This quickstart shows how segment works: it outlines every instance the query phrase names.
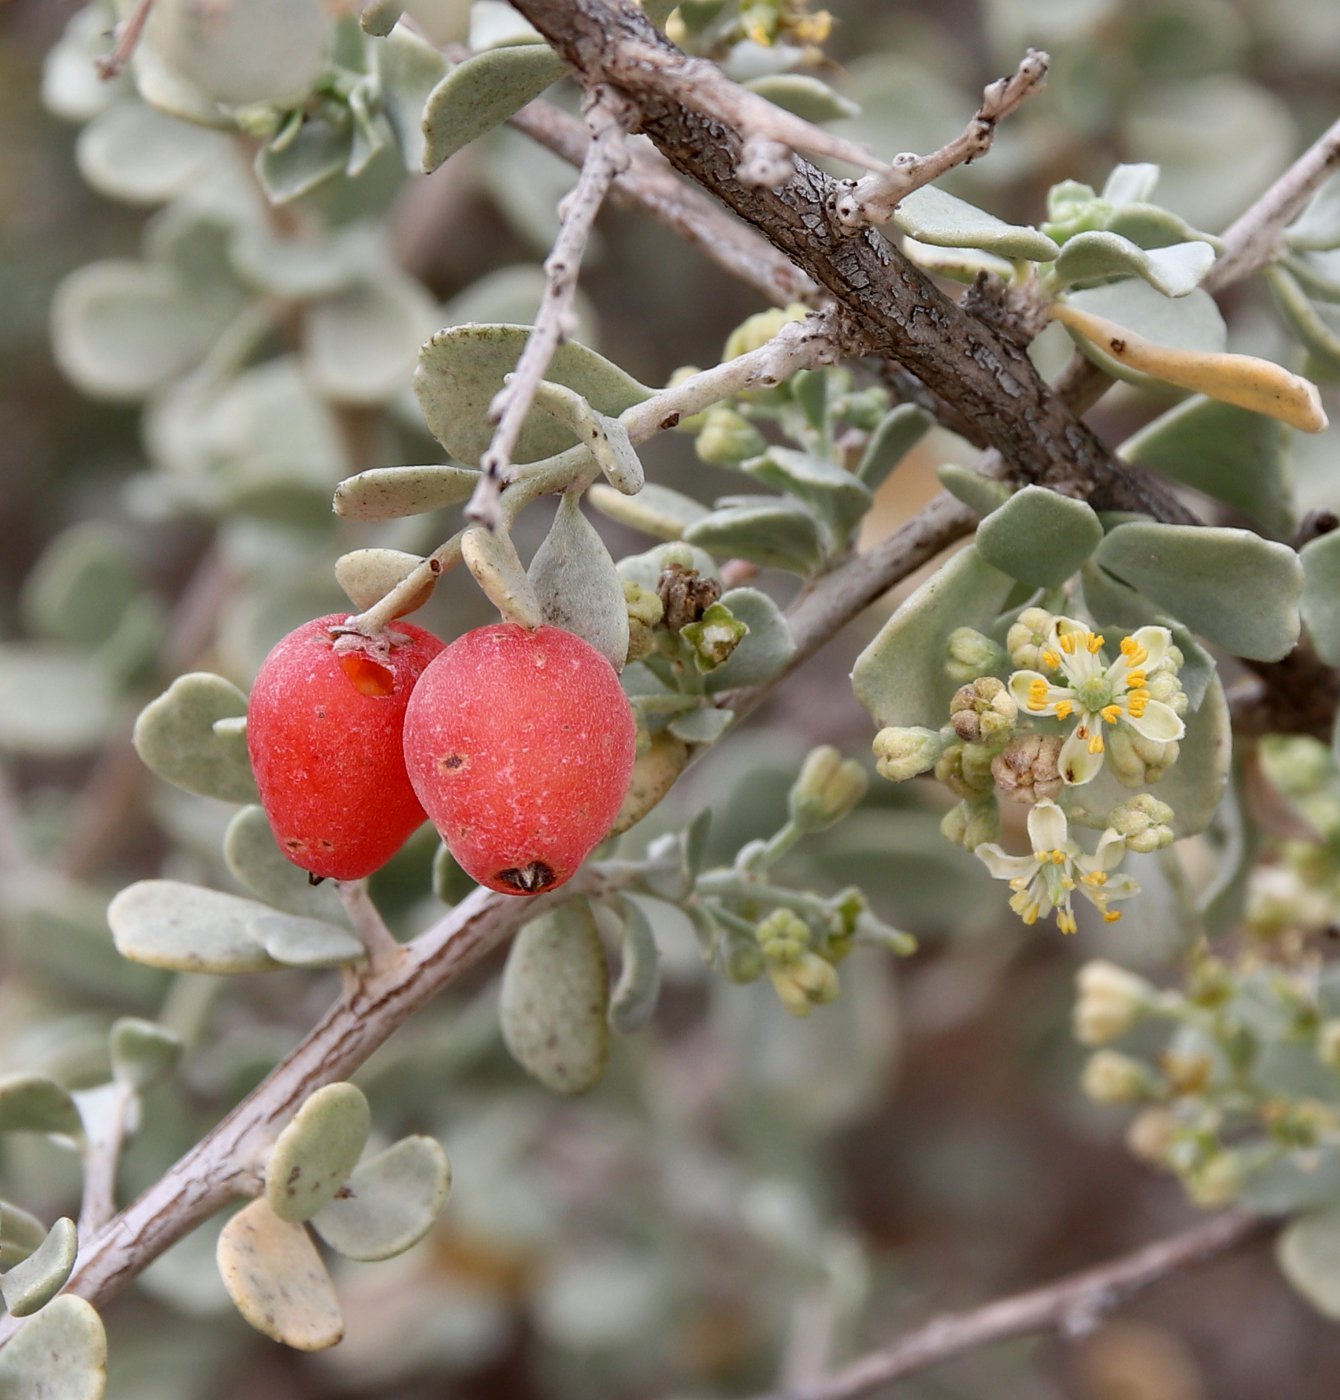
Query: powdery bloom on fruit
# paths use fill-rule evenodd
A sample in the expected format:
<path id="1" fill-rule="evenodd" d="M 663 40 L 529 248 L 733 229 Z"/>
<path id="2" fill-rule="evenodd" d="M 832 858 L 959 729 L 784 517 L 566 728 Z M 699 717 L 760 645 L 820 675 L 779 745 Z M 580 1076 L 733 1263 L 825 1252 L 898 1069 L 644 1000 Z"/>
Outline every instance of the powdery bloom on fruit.
<path id="1" fill-rule="evenodd" d="M 1145 626 L 1120 641 L 1118 658 L 1108 664 L 1104 657 L 1105 638 L 1075 619 L 1056 617 L 1046 646 L 1039 648 L 1039 664 L 1049 673 L 1025 668 L 1011 674 L 1009 690 L 1025 715 L 1077 720 L 1061 750 L 1059 767 L 1066 785 L 1087 784 L 1102 769 L 1105 751 L 1104 726 L 1125 725 L 1145 739 L 1165 744 L 1182 738 L 1186 726 L 1171 705 L 1151 697 L 1149 675 L 1173 664 L 1171 632 L 1160 626 Z"/>
<path id="2" fill-rule="evenodd" d="M 1033 807 L 1028 816 L 1028 831 L 1033 850 L 1029 856 L 1009 856 L 996 842 L 979 845 L 974 852 L 995 878 L 1008 880 L 1012 891 L 1010 906 L 1028 926 L 1054 911 L 1061 932 L 1074 933 L 1078 927 L 1071 900 L 1077 892 L 1094 905 L 1108 922 L 1116 922 L 1122 915 L 1109 904 L 1138 894 L 1140 886 L 1130 875 L 1111 875 L 1125 856 L 1125 840 L 1110 830 L 1104 832 L 1093 855 L 1085 853 L 1069 836 L 1066 816 L 1054 802 L 1044 800 Z"/>

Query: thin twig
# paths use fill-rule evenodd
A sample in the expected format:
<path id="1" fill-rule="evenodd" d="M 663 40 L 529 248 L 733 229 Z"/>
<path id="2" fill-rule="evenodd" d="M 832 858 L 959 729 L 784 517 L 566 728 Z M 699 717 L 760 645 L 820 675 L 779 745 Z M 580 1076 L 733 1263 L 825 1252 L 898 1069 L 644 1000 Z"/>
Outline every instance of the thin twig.
<path id="1" fill-rule="evenodd" d="M 562 226 L 544 266 L 548 283 L 531 333 L 513 374 L 494 398 L 488 414 L 497 425 L 489 448 L 481 460 L 484 475 L 466 511 L 467 518 L 492 530 L 500 523 L 499 493 L 511 474 L 513 454 L 538 387 L 556 348 L 569 337 L 575 324 L 573 306 L 578 272 L 597 213 L 616 175 L 627 168 L 629 158 L 625 143 L 629 117 L 625 103 L 608 87 L 596 86 L 589 91 L 584 111 L 592 139 L 576 185 L 561 205 Z"/>
<path id="2" fill-rule="evenodd" d="M 1340 168 L 1340 123 L 1339 119 L 1321 135 L 1223 234 L 1225 249 L 1202 284 L 1207 290 L 1216 291 L 1245 278 L 1274 260 L 1278 252 L 1282 230 L 1302 209 L 1305 203 L 1330 174 Z"/>
<path id="3" fill-rule="evenodd" d="M 969 1312 L 939 1316 L 886 1348 L 867 1355 L 820 1380 L 768 1396 L 764 1400 L 850 1400 L 970 1350 L 1001 1339 L 1052 1329 L 1070 1337 L 1087 1333 L 1106 1315 L 1135 1295 L 1183 1271 L 1205 1263 L 1270 1232 L 1274 1224 L 1244 1213 L 1229 1212 L 1144 1248 L 1034 1290 L 1001 1299 Z"/>
<path id="4" fill-rule="evenodd" d="M 403 953 L 403 947 L 389 930 L 380 912 L 369 896 L 366 880 L 338 881 L 333 883 L 353 927 L 367 953 L 367 973 L 378 976 Z"/>
<path id="5" fill-rule="evenodd" d="M 82 1148 L 83 1192 L 77 1232 L 81 1239 L 103 1227 L 116 1213 L 115 1180 L 123 1143 L 127 1133 L 129 1115 L 135 1111 L 136 1095 L 130 1086 L 113 1081 L 83 1095 L 88 1105 L 82 1111 L 88 1133 Z"/>
<path id="6" fill-rule="evenodd" d="M 139 42 L 151 13 L 155 0 L 138 0 L 135 8 L 126 20 L 116 27 L 114 46 L 96 65 L 99 76 L 105 80 L 114 79 L 123 71 Z"/>
<path id="7" fill-rule="evenodd" d="M 922 157 L 910 152 L 898 155 L 889 166 L 851 183 L 850 188 L 836 199 L 834 211 L 839 221 L 852 230 L 888 222 L 902 199 L 960 164 L 967 164 L 990 149 L 998 123 L 1044 86 L 1050 60 L 1047 53 L 1030 48 L 1014 74 L 991 83 L 984 91 L 982 104 L 964 131 L 940 149 Z"/>

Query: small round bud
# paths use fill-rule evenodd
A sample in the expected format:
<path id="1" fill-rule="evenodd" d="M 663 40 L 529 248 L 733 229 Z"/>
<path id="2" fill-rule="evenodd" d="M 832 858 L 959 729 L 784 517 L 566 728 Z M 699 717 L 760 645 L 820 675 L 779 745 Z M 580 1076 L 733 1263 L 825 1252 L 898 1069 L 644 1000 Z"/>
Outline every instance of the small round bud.
<path id="1" fill-rule="evenodd" d="M 664 606 L 659 596 L 636 582 L 625 580 L 622 585 L 629 619 L 629 645 L 627 657 L 629 662 L 638 660 L 650 654 L 655 648 L 654 629 L 664 618 Z"/>
<path id="2" fill-rule="evenodd" d="M 952 680 L 969 682 L 1004 669 L 1008 662 L 1004 649 L 990 638 L 975 629 L 964 626 L 951 631 L 946 643 L 946 672 Z"/>
<path id="3" fill-rule="evenodd" d="M 847 815 L 863 799 L 868 787 L 868 777 L 856 760 L 844 759 L 832 746 L 819 746 L 808 754 L 798 777 L 789 794 L 789 809 L 792 822 L 802 831 L 815 832 L 832 825 Z"/>
<path id="4" fill-rule="evenodd" d="M 1145 793 L 1127 800 L 1113 809 L 1108 819 L 1108 826 L 1126 841 L 1128 849 L 1140 853 L 1148 853 L 1167 847 L 1174 839 L 1172 824 L 1174 813 L 1169 805 Z"/>
<path id="5" fill-rule="evenodd" d="M 1077 976 L 1078 998 L 1072 1015 L 1075 1038 L 1087 1047 L 1103 1045 L 1121 1036 L 1137 1022 L 1148 1008 L 1154 995 L 1153 987 L 1139 976 L 1104 960 L 1096 960 L 1083 965 Z"/>
<path id="6" fill-rule="evenodd" d="M 1203 1209 L 1216 1209 L 1227 1205 L 1237 1198 L 1243 1184 L 1244 1170 L 1240 1157 L 1235 1153 L 1224 1151 L 1212 1156 L 1183 1177 L 1183 1185 L 1191 1202 Z"/>
<path id="7" fill-rule="evenodd" d="M 769 963 L 784 966 L 795 962 L 809 949 L 810 931 L 805 921 L 791 909 L 777 908 L 759 923 L 756 929 L 756 938 L 758 946 Z"/>
<path id="8" fill-rule="evenodd" d="M 1319 1059 L 1330 1069 L 1340 1072 L 1340 1019 L 1330 1019 L 1323 1023 L 1318 1031 L 1317 1051 Z"/>
<path id="9" fill-rule="evenodd" d="M 1084 1094 L 1095 1102 L 1105 1104 L 1131 1103 L 1145 1097 L 1151 1087 L 1148 1072 L 1143 1064 L 1129 1056 L 1105 1049 L 1097 1052 L 1088 1059 L 1082 1075 L 1081 1084 Z"/>
<path id="10" fill-rule="evenodd" d="M 761 347 L 771 340 L 790 322 L 804 320 L 809 311 L 803 304 L 793 303 L 784 309 L 776 308 L 757 313 L 749 317 L 736 328 L 727 339 L 722 356 L 723 360 L 731 360 Z"/>
<path id="11" fill-rule="evenodd" d="M 1006 649 L 1011 663 L 1015 668 L 1038 669 L 1042 650 L 1046 645 L 1055 622 L 1055 616 L 1043 608 L 1026 608 L 1007 632 Z"/>
<path id="12" fill-rule="evenodd" d="M 768 445 L 760 432 L 746 419 L 732 408 L 714 407 L 707 412 L 704 424 L 695 441 L 695 451 L 701 461 L 712 465 L 733 466 L 763 453 Z"/>
<path id="13" fill-rule="evenodd" d="M 1173 1112 L 1163 1107 L 1151 1107 L 1143 1110 L 1133 1119 L 1127 1129 L 1125 1140 L 1128 1150 L 1139 1160 L 1158 1166 L 1165 1166 L 1178 1130 L 1178 1120 Z"/>
<path id="14" fill-rule="evenodd" d="M 1150 740 L 1124 725 L 1118 724 L 1107 737 L 1107 753 L 1108 761 L 1118 779 L 1126 787 L 1136 787 L 1158 781 L 1177 760 L 1180 752 L 1180 745 L 1176 740 L 1164 742 Z"/>
<path id="15" fill-rule="evenodd" d="M 994 797 L 989 797 L 984 800 L 963 800 L 946 813 L 940 824 L 940 830 L 947 839 L 969 851 L 973 851 L 978 845 L 998 840 L 1000 834 L 999 811 Z"/>
<path id="16" fill-rule="evenodd" d="M 1018 735 L 992 760 L 991 769 L 997 790 L 1002 797 L 1012 801 L 1031 805 L 1058 797 L 1065 784 L 1059 768 L 1059 757 L 1064 741 L 1061 736 Z"/>
<path id="17" fill-rule="evenodd" d="M 812 952 L 807 952 L 790 965 L 769 967 L 769 977 L 785 1009 L 798 1018 L 808 1017 L 814 1005 L 832 1003 L 840 993 L 840 984 L 836 970 L 825 959 Z"/>
<path id="18" fill-rule="evenodd" d="M 1151 698 L 1168 705 L 1179 715 L 1184 715 L 1188 708 L 1189 703 L 1187 694 L 1182 688 L 1175 673 L 1163 671 L 1150 676 L 1147 687 Z"/>
<path id="19" fill-rule="evenodd" d="M 939 731 L 922 727 L 887 727 L 878 733 L 873 742 L 873 750 L 877 760 L 876 771 L 882 777 L 894 782 L 902 782 L 925 772 L 935 766 L 945 749 L 945 742 Z"/>
<path id="20" fill-rule="evenodd" d="M 959 797 L 976 801 L 994 790 L 994 780 L 990 766 L 992 756 L 989 751 L 983 751 L 981 745 L 956 743 L 946 747 L 934 767 L 934 776 Z"/>

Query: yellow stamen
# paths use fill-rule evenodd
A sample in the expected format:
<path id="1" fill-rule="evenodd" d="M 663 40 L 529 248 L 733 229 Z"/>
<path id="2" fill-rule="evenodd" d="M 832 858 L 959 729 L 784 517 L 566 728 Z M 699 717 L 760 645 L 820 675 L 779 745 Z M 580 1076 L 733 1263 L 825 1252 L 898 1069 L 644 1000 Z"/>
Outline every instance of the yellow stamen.
<path id="1" fill-rule="evenodd" d="M 1053 670 L 1059 669 L 1061 662 L 1061 657 L 1053 650 L 1047 649 L 1040 652 L 1040 658 L 1044 665 Z"/>
<path id="2" fill-rule="evenodd" d="M 1091 754 L 1100 754 L 1104 752 L 1105 745 L 1101 733 L 1095 732 L 1089 740 L 1088 745 L 1088 752 Z"/>
<path id="3" fill-rule="evenodd" d="M 1063 651 L 1068 655 L 1072 655 L 1075 651 L 1077 642 L 1077 634 L 1070 632 L 1058 635 L 1058 643 Z"/>
<path id="4" fill-rule="evenodd" d="M 1150 698 L 1148 691 L 1141 690 L 1130 693 L 1127 697 L 1127 707 L 1131 718 L 1139 719 L 1143 716 Z"/>
<path id="5" fill-rule="evenodd" d="M 1064 700 L 1057 702 L 1055 712 L 1057 718 L 1064 720 L 1068 718 L 1074 709 L 1073 703 L 1069 700 Z"/>
<path id="6" fill-rule="evenodd" d="M 1035 903 L 1020 913 L 1021 920 L 1028 926 L 1032 926 L 1037 922 L 1040 915 L 1040 906 Z"/>
<path id="7" fill-rule="evenodd" d="M 1147 679 L 1145 673 L 1141 670 L 1133 670 L 1127 675 L 1126 682 L 1128 689 L 1138 689 L 1146 687 L 1147 683 Z"/>
<path id="8" fill-rule="evenodd" d="M 1127 636 L 1120 642 L 1120 650 L 1132 666 L 1142 666 L 1148 658 L 1148 651 L 1135 640 L 1134 636 Z"/>
<path id="9" fill-rule="evenodd" d="M 1028 878 L 1021 876 L 1013 878 L 1009 881 L 1009 888 L 1016 893 L 1025 889 L 1028 883 Z"/>
<path id="10" fill-rule="evenodd" d="M 1115 704 L 1110 704 L 1100 711 L 1101 717 L 1107 724 L 1115 724 L 1121 714 L 1121 710 L 1119 706 Z"/>
<path id="11" fill-rule="evenodd" d="M 1050 853 L 1050 859 L 1053 864 L 1060 865 L 1064 865 L 1066 861 L 1066 853 L 1060 849 L 1053 849 Z"/>
<path id="12" fill-rule="evenodd" d="M 1072 911 L 1065 909 L 1057 909 L 1057 925 L 1063 934 L 1074 934 L 1077 930 L 1077 921 Z"/>
<path id="13" fill-rule="evenodd" d="M 1075 882 L 1072 878 L 1066 877 L 1061 878 L 1061 884 L 1064 889 L 1068 891 L 1073 891 L 1075 888 Z"/>
<path id="14" fill-rule="evenodd" d="M 1103 871 L 1095 871 L 1084 875 L 1081 877 L 1084 883 L 1091 887 L 1100 887 L 1107 883 L 1108 877 L 1107 873 Z"/>
<path id="15" fill-rule="evenodd" d="M 1046 707 L 1048 686 L 1043 678 L 1037 678 L 1030 683 L 1028 695 L 1028 709 L 1035 711 L 1041 711 Z"/>
<path id="16" fill-rule="evenodd" d="M 1103 913 L 1104 920 L 1110 923 L 1119 921 L 1122 916 L 1121 911 L 1115 910 L 1105 910 Z"/>
<path id="17" fill-rule="evenodd" d="M 1086 645 L 1089 652 L 1096 655 L 1102 648 L 1105 643 L 1105 638 L 1099 634 L 1089 633 L 1086 636 Z"/>

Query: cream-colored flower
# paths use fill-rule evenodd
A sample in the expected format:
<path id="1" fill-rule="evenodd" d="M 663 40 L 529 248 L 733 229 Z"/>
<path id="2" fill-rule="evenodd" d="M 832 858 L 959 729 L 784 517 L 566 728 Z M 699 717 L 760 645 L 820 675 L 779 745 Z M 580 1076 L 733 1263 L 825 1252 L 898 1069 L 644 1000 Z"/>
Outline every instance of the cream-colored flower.
<path id="1" fill-rule="evenodd" d="M 1067 720 L 1073 717 L 1077 720 L 1060 753 L 1060 771 L 1065 782 L 1073 786 L 1091 781 L 1103 766 L 1105 746 L 1103 726 L 1125 725 L 1147 740 L 1166 743 L 1182 738 L 1186 726 L 1171 705 L 1152 698 L 1148 682 L 1151 673 L 1170 664 L 1171 632 L 1160 626 L 1145 626 L 1121 640 L 1117 659 L 1107 664 L 1102 653 L 1106 640 L 1075 619 L 1057 617 L 1047 646 L 1040 649 L 1039 662 L 1051 675 L 1028 669 L 1013 672 L 1008 685 L 1023 714 Z"/>
<path id="2" fill-rule="evenodd" d="M 1069 836 L 1066 816 L 1054 802 L 1044 800 L 1033 807 L 1028 816 L 1028 831 L 1033 850 L 1029 856 L 1011 856 L 994 843 L 979 845 L 974 852 L 995 878 L 1008 879 L 1012 893 L 1009 906 L 1030 926 L 1053 910 L 1062 933 L 1075 933 L 1077 926 L 1071 898 L 1077 891 L 1098 908 L 1108 923 L 1120 919 L 1120 912 L 1109 908 L 1110 903 L 1138 894 L 1140 885 L 1130 876 L 1111 876 L 1126 854 L 1125 841 L 1111 830 L 1104 832 L 1093 855 L 1087 854 Z"/>

